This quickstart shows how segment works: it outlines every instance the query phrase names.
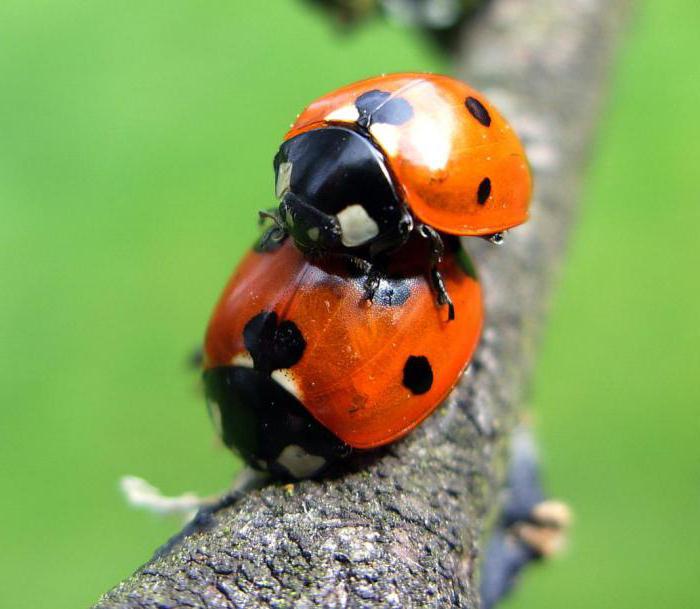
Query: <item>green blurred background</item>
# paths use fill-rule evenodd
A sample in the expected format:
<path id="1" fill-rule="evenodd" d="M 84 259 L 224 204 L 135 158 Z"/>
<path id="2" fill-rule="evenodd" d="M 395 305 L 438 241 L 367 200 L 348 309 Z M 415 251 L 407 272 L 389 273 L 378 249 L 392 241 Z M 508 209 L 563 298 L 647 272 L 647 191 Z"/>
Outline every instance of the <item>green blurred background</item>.
<path id="1" fill-rule="evenodd" d="M 306 102 L 336 86 L 367 75 L 402 70 L 450 71 L 450 61 L 417 32 L 375 19 L 342 36 L 323 14 L 300 2 L 248 2 L 5 0 L 0 4 L 0 394 L 0 605 L 12 609 L 85 607 L 145 560 L 181 524 L 127 508 L 116 489 L 121 474 L 140 474 L 172 494 L 191 489 L 207 495 L 226 487 L 239 464 L 215 442 L 194 375 L 187 370 L 186 358 L 200 339 L 210 310 L 231 269 L 256 234 L 255 211 L 273 203 L 271 158 L 287 125 Z M 628 608 L 700 607 L 697 573 L 700 562 L 700 329 L 698 165 L 700 158 L 700 37 L 700 4 L 693 0 L 640 2 L 614 72 L 613 85 L 585 189 L 585 203 L 555 301 L 538 368 L 533 399 L 550 490 L 573 504 L 577 519 L 569 551 L 560 561 L 530 571 L 508 607 Z"/>

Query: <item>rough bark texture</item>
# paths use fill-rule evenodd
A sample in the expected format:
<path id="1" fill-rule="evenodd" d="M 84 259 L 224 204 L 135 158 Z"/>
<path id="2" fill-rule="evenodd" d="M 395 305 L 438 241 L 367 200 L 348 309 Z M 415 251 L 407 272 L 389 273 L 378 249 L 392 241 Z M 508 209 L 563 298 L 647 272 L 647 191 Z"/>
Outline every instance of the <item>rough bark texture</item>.
<path id="1" fill-rule="evenodd" d="M 606 73 L 626 5 L 625 0 L 495 0 L 473 23 L 465 38 L 457 74 L 483 90 L 509 118 L 525 141 L 537 180 L 531 223 L 510 233 L 501 249 L 473 238 L 467 245 L 480 270 L 486 295 L 487 325 L 480 348 L 470 369 L 446 403 L 407 439 L 393 446 L 378 458 L 355 465 L 354 470 L 323 481 L 308 481 L 289 486 L 272 485 L 247 494 L 239 501 L 204 514 L 133 575 L 103 597 L 96 608 L 367 607 L 479 607 L 477 580 L 481 542 L 499 506 L 509 437 L 515 425 L 533 363 L 534 350 L 553 277 L 560 262 L 575 207 L 580 176 L 606 80 Z"/>

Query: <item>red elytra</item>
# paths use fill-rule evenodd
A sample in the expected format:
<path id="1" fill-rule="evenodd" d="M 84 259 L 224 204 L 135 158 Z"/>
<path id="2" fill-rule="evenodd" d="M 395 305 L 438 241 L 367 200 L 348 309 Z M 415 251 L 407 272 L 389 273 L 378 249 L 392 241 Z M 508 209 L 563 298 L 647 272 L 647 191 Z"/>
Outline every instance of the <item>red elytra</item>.
<path id="1" fill-rule="evenodd" d="M 273 252 L 249 252 L 229 281 L 210 320 L 205 343 L 205 370 L 239 367 L 256 370 L 255 374 L 270 375 L 297 399 L 318 423 L 352 448 L 367 449 L 387 444 L 408 433 L 434 410 L 454 386 L 472 356 L 482 329 L 483 315 L 480 286 L 463 251 L 448 253 L 439 266 L 459 314 L 456 319 L 448 322 L 446 311 L 437 305 L 422 269 L 383 277 L 372 301 L 366 300 L 362 277 L 353 276 L 341 265 L 332 262 L 311 264 L 288 240 Z M 271 372 L 274 365 L 261 364 L 262 356 L 250 352 L 251 348 L 294 352 L 290 366 Z M 283 331 L 251 330 L 261 315 L 272 315 Z M 246 424 L 232 419 L 235 426 Z M 276 362 L 285 358 L 278 354 Z"/>

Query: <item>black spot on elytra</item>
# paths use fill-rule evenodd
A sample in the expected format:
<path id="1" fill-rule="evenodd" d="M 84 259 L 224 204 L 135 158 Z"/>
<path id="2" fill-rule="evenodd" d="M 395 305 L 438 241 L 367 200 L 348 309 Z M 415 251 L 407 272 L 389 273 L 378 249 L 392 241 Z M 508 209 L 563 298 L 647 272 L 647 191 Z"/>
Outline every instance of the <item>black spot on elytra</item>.
<path id="1" fill-rule="evenodd" d="M 374 123 L 384 123 L 394 125 L 400 125 L 408 121 L 413 115 L 413 110 L 410 104 L 405 99 L 398 97 L 394 97 L 388 92 L 377 90 L 373 90 L 365 93 L 358 97 L 355 103 L 359 116 L 357 123 L 361 127 L 367 129 Z"/>
<path id="2" fill-rule="evenodd" d="M 477 193 L 477 200 L 479 204 L 484 205 L 488 199 L 491 193 L 491 182 L 488 177 L 483 179 L 479 185 Z"/>
<path id="3" fill-rule="evenodd" d="M 473 117 L 483 125 L 489 127 L 491 123 L 491 118 L 489 113 L 485 107 L 475 97 L 468 97 L 465 102 L 465 106 Z"/>
<path id="4" fill-rule="evenodd" d="M 409 389 L 414 394 L 418 395 L 426 393 L 432 387 L 433 379 L 433 372 L 427 357 L 423 356 L 412 356 L 407 358 L 403 371 L 403 385 Z"/>
<path id="5" fill-rule="evenodd" d="M 244 328 L 243 333 L 244 344 L 252 357 L 255 369 L 268 374 L 277 369 L 288 368 L 297 363 L 301 358 L 306 346 L 306 342 L 302 334 L 294 322 L 286 320 L 278 324 L 277 313 L 264 311 L 248 321 Z"/>

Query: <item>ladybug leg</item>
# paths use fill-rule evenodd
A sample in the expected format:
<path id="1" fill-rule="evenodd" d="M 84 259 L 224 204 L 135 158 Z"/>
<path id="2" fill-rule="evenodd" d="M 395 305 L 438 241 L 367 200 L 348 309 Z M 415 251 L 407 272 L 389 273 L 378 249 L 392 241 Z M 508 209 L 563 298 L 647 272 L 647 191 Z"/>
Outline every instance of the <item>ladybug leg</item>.
<path id="1" fill-rule="evenodd" d="M 376 265 L 361 257 L 342 253 L 331 254 L 346 261 L 353 271 L 356 271 L 366 276 L 363 285 L 366 299 L 371 301 L 380 285 L 381 277 L 381 273 Z"/>
<path id="2" fill-rule="evenodd" d="M 372 302 L 381 282 L 383 265 L 376 263 L 372 263 L 362 258 L 358 257 L 352 256 L 353 260 L 351 262 L 359 271 L 366 275 L 365 280 L 363 285 L 366 299 Z"/>
<path id="3" fill-rule="evenodd" d="M 365 297 L 367 300 L 372 301 L 378 288 L 380 284 L 380 274 L 375 267 L 371 267 L 371 268 L 364 283 Z"/>
<path id="4" fill-rule="evenodd" d="M 348 270 L 353 273 L 359 273 L 363 275 L 370 275 L 373 271 L 373 264 L 361 257 L 350 254 L 337 252 L 337 253 L 324 254 L 322 255 L 342 260 L 346 262 L 348 266 Z"/>
<path id="5" fill-rule="evenodd" d="M 344 256 L 352 267 L 366 276 L 363 286 L 365 293 L 365 299 L 372 301 L 380 283 L 380 273 L 374 265 L 365 259 L 357 256 L 348 255 Z"/>
<path id="6" fill-rule="evenodd" d="M 432 284 L 437 293 L 437 300 L 440 305 L 448 305 L 448 320 L 453 321 L 455 318 L 455 308 L 444 283 L 442 275 L 435 265 L 430 270 Z"/>
<path id="7" fill-rule="evenodd" d="M 441 261 L 444 254 L 444 245 L 443 240 L 439 233 L 431 227 L 424 224 L 418 225 L 418 231 L 421 236 L 429 241 L 431 259 L 430 276 L 433 287 L 437 294 L 437 300 L 439 305 L 448 305 L 448 320 L 455 320 L 455 310 L 454 305 L 445 286 L 444 280 L 438 266 Z"/>

